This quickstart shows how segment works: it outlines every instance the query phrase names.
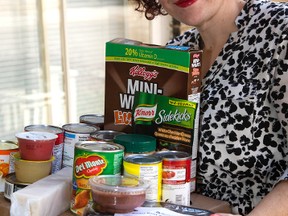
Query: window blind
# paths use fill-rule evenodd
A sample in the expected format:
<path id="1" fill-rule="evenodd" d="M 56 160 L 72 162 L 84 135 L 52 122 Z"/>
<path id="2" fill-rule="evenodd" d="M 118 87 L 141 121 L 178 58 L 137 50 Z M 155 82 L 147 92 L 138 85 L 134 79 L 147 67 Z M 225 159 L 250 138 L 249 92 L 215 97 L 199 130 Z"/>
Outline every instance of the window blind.
<path id="1" fill-rule="evenodd" d="M 125 0 L 84 0 L 65 0 L 66 42 L 61 37 L 62 26 L 60 0 L 12 0 L 0 0 L 0 21 L 1 25 L 0 44 L 1 48 L 0 61 L 0 139 L 15 140 L 15 133 L 23 130 L 26 125 L 33 124 L 49 124 L 60 126 L 67 123 L 78 122 L 80 115 L 90 113 L 104 114 L 104 96 L 105 60 L 105 42 L 117 37 L 124 37 L 149 42 L 150 36 L 149 22 L 142 15 L 134 12 L 134 8 Z M 63 87 L 68 78 L 71 87 L 69 92 Z M 63 61 L 66 57 L 69 73 L 63 69 Z M 63 52 L 63 43 L 67 44 L 67 57 Z M 68 120 L 66 110 L 73 110 Z M 66 99 L 68 95 L 72 99 L 68 106 Z M 67 78 L 64 73 L 70 74 Z"/>

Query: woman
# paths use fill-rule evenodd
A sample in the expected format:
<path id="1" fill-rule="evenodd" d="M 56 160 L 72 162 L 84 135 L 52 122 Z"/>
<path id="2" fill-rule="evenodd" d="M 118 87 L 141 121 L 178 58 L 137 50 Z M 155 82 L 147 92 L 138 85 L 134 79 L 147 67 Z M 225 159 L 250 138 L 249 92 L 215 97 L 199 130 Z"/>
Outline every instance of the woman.
<path id="1" fill-rule="evenodd" d="M 288 163 L 288 143 L 287 139 L 288 123 L 288 44 L 288 3 L 274 3 L 266 0 L 135 0 L 138 4 L 136 10 L 145 12 L 146 18 L 152 20 L 155 16 L 169 14 L 179 21 L 187 25 L 196 27 L 169 42 L 174 45 L 181 45 L 203 50 L 202 67 L 201 132 L 199 151 L 199 175 L 202 182 L 200 192 L 207 196 L 217 199 L 225 200 L 231 203 L 233 213 L 244 215 L 288 215 L 287 199 L 288 195 L 288 186 L 287 181 L 281 181 Z"/>

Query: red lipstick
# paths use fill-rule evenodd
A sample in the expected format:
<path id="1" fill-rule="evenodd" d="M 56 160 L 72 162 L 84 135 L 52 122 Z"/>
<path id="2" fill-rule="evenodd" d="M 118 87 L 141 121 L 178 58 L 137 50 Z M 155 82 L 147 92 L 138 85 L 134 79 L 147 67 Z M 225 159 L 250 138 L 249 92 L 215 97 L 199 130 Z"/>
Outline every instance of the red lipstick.
<path id="1" fill-rule="evenodd" d="M 183 8 L 187 7 L 191 5 L 197 1 L 198 0 L 180 0 L 176 2 L 175 5 L 176 5 Z"/>

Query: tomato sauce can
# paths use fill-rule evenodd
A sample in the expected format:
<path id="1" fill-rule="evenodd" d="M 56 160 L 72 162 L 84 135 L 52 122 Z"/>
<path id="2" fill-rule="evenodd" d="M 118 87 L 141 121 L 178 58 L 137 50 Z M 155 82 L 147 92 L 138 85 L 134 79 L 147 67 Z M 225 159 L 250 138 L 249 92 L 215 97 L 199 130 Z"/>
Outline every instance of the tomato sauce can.
<path id="1" fill-rule="evenodd" d="M 143 155 L 139 154 L 135 155 L 125 156 L 123 163 L 124 171 L 124 175 L 137 177 L 138 178 L 143 180 L 149 184 L 151 186 L 147 189 L 146 194 L 146 201 L 159 202 L 161 199 L 161 194 L 162 188 L 161 190 L 162 180 L 162 160 L 159 158 L 153 155 Z"/>
<path id="2" fill-rule="evenodd" d="M 191 161 L 192 159 L 190 154 L 186 152 L 178 151 L 160 151 L 154 154 L 158 157 L 162 159 L 162 201 L 180 205 L 190 205 L 191 194 L 190 190 L 191 178 Z"/>
<path id="3" fill-rule="evenodd" d="M 14 172 L 14 165 L 13 154 L 17 153 L 19 151 L 18 144 L 15 142 L 8 140 L 0 140 L 0 192 L 2 192 L 4 191 L 5 183 L 5 177 L 10 173 Z"/>
<path id="4" fill-rule="evenodd" d="M 84 141 L 88 141 L 90 138 L 90 134 L 98 130 L 94 127 L 90 125 L 83 123 L 72 123 L 70 124 L 66 124 L 61 127 L 64 129 L 64 141 L 63 158 L 63 162 L 62 166 L 65 167 L 73 167 L 74 157 L 74 152 L 75 144 L 78 142 Z"/>
<path id="5" fill-rule="evenodd" d="M 83 141 L 75 143 L 75 151 L 73 168 L 72 191 L 72 196 L 70 206 L 70 210 L 74 213 L 78 215 L 82 215 L 88 203 L 92 202 L 91 195 L 91 189 L 89 183 L 89 179 L 94 176 L 103 175 L 121 175 L 123 159 L 124 155 L 124 147 L 120 145 L 112 143 L 101 141 Z"/>
<path id="6" fill-rule="evenodd" d="M 39 124 L 41 125 L 29 125 L 25 127 L 24 128 L 25 131 L 33 131 L 48 132 L 53 133 L 57 135 L 57 140 L 56 138 L 55 144 L 53 148 L 53 155 L 55 158 L 55 159 L 52 163 L 52 173 L 56 173 L 58 171 L 62 169 L 63 150 L 64 148 L 64 130 L 61 128 L 56 126 L 50 125 L 43 125 Z"/>
<path id="7" fill-rule="evenodd" d="M 95 127 L 99 130 L 103 130 L 104 128 L 104 115 L 98 114 L 84 114 L 86 115 L 81 115 L 79 119 L 80 123 L 85 123 L 91 125 Z"/>

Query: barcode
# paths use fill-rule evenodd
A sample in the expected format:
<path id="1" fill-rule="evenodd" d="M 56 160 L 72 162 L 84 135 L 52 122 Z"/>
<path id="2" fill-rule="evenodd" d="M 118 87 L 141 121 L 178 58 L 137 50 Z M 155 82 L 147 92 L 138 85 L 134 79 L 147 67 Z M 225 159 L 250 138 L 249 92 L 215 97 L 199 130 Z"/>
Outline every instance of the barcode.
<path id="1" fill-rule="evenodd" d="M 6 181 L 5 183 L 4 196 L 8 199 L 12 198 L 11 197 L 11 195 L 14 191 L 14 184 L 12 184 Z"/>
<path id="2" fill-rule="evenodd" d="M 175 202 L 176 200 L 176 203 L 182 203 L 182 195 L 176 195 L 175 200 L 176 198 Z"/>

